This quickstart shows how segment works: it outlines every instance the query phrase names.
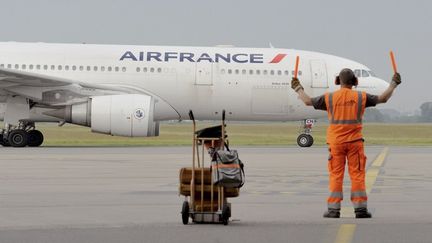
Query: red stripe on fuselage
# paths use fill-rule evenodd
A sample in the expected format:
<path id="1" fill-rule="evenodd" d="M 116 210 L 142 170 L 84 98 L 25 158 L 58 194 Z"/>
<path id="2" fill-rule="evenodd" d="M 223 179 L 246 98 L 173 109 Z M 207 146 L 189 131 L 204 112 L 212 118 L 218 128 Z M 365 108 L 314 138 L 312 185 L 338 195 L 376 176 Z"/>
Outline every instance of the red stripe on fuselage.
<path id="1" fill-rule="evenodd" d="M 284 59 L 287 55 L 288 54 L 279 54 L 277 55 L 276 55 L 270 63 L 278 63 Z"/>

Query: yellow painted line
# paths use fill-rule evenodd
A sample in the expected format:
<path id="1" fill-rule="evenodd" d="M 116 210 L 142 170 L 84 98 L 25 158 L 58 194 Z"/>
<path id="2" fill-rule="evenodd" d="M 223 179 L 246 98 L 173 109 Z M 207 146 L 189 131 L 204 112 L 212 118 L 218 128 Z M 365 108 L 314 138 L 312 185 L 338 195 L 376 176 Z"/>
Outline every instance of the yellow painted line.
<path id="1" fill-rule="evenodd" d="M 379 173 L 380 168 L 385 160 L 388 154 L 389 148 L 385 147 L 373 162 L 371 166 L 368 170 L 366 174 L 366 191 L 368 195 L 369 195 L 375 183 Z M 336 238 L 334 242 L 337 243 L 348 243 L 352 242 L 356 226 L 355 224 L 342 224 L 339 229 Z M 347 217 L 351 218 L 355 217 L 352 207 L 341 207 L 341 217 Z"/>
<path id="2" fill-rule="evenodd" d="M 375 160 L 372 164 L 372 165 L 368 170 L 366 174 L 366 192 L 368 195 L 371 191 L 375 183 L 379 173 L 380 169 L 380 168 L 383 164 L 384 161 L 387 156 L 389 149 L 388 147 L 385 147 Z"/>
<path id="3" fill-rule="evenodd" d="M 355 232 L 356 226 L 355 224 L 342 224 L 339 229 L 337 235 L 336 240 L 335 238 L 335 243 L 348 243 L 352 242 L 353 237 Z"/>

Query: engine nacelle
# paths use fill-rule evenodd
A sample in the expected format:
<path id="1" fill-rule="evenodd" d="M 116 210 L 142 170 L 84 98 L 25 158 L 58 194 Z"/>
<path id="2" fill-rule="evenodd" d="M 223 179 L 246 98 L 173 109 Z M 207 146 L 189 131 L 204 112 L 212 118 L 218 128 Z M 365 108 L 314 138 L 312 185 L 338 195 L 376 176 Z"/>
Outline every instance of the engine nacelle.
<path id="1" fill-rule="evenodd" d="M 137 137 L 159 136 L 159 123 L 154 121 L 154 110 L 155 104 L 154 100 L 151 96 L 135 94 L 128 95 L 119 95 L 99 96 L 90 98 L 88 102 L 69 106 L 64 109 L 54 111 L 45 114 L 65 119 L 66 122 L 91 127 L 92 132 L 107 134 L 118 136 Z"/>

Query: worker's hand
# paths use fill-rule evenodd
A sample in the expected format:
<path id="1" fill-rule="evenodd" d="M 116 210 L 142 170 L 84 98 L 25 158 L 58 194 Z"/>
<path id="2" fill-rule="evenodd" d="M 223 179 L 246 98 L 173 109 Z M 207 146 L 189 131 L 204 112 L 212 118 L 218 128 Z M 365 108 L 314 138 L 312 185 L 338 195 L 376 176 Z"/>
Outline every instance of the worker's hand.
<path id="1" fill-rule="evenodd" d="M 301 89 L 304 90 L 303 86 L 300 83 L 299 79 L 294 77 L 293 77 L 291 82 L 291 86 L 294 91 L 297 92 Z"/>
<path id="2" fill-rule="evenodd" d="M 399 73 L 395 73 L 392 78 L 392 80 L 391 84 L 396 85 L 394 86 L 399 86 L 397 85 L 401 84 L 401 75 Z"/>

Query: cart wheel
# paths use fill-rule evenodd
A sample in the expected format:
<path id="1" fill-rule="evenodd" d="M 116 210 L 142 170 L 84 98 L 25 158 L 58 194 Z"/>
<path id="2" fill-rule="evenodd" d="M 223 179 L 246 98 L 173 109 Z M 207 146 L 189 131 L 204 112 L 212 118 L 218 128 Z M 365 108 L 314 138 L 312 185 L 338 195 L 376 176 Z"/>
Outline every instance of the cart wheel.
<path id="1" fill-rule="evenodd" d="M 223 207 L 222 214 L 222 221 L 224 225 L 228 225 L 230 216 L 231 214 L 231 210 L 229 206 L 228 205 L 224 205 Z"/>
<path id="2" fill-rule="evenodd" d="M 182 221 L 184 225 L 187 225 L 189 220 L 189 203 L 186 201 L 184 201 L 182 207 L 182 212 L 181 210 L 182 217 Z"/>
<path id="3" fill-rule="evenodd" d="M 307 147 L 311 147 L 314 143 L 314 139 L 309 133 L 308 137 L 309 135 L 309 142 Z"/>

